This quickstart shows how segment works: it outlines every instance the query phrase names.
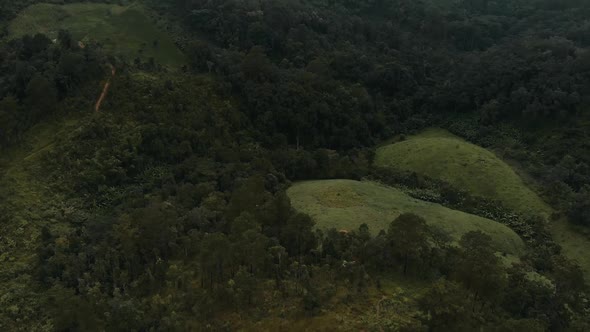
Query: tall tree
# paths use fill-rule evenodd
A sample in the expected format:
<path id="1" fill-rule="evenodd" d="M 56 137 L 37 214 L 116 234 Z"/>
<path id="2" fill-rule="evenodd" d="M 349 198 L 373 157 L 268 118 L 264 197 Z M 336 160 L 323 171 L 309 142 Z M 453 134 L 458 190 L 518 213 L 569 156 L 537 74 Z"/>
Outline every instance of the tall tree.
<path id="1" fill-rule="evenodd" d="M 44 76 L 40 74 L 36 74 L 29 82 L 26 89 L 26 105 L 31 108 L 32 120 L 35 120 L 44 114 L 50 113 L 56 107 L 57 101 L 57 91 L 55 85 Z"/>
<path id="2" fill-rule="evenodd" d="M 470 300 L 469 292 L 459 284 L 445 279 L 442 279 L 435 282 L 418 300 L 419 306 L 422 311 L 426 313 L 428 318 L 426 322 L 432 331 L 469 331 L 473 323 L 471 316 Z"/>
<path id="3" fill-rule="evenodd" d="M 408 213 L 404 213 L 397 218 L 391 223 L 387 232 L 387 237 L 393 252 L 402 263 L 404 276 L 407 274 L 408 268 L 411 264 L 419 264 L 429 251 L 430 247 L 429 239 L 430 237 L 429 229 L 424 219 L 414 214 Z"/>
<path id="4" fill-rule="evenodd" d="M 501 265 L 500 259 L 496 255 L 492 245 L 492 240 L 490 236 L 479 231 L 473 231 L 463 235 L 460 241 L 461 248 L 460 257 L 456 269 L 453 274 L 458 281 L 462 282 L 465 287 L 474 293 L 474 301 L 480 301 L 485 305 L 485 301 L 495 300 L 501 293 L 506 284 L 505 272 Z"/>

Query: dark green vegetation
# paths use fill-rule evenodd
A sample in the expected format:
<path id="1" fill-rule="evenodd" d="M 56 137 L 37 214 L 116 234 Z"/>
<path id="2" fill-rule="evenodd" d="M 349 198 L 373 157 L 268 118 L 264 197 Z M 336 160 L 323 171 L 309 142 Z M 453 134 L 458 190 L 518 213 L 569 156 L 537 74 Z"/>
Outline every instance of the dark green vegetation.
<path id="1" fill-rule="evenodd" d="M 0 18 L 4 31 L 0 54 L 0 329 L 4 331 L 72 331 L 343 330 L 396 331 L 584 331 L 590 329 L 588 291 L 581 268 L 553 241 L 553 225 L 589 226 L 590 167 L 588 113 L 590 106 L 590 10 L 586 1 L 521 0 L 511 1 L 229 1 L 98 1 L 27 7 L 39 1 L 0 1 Z M 411 167 L 381 167 L 375 146 L 395 136 L 402 146 L 416 144 L 414 135 L 429 127 L 442 127 L 457 136 L 427 140 L 430 152 L 451 151 L 452 144 L 471 153 L 461 156 L 494 163 L 486 190 L 479 192 L 477 183 L 454 181 L 465 166 L 450 153 L 411 161 Z M 311 197 L 295 198 L 291 193 L 311 182 L 320 202 L 356 212 L 343 220 L 328 219 L 332 210 L 316 211 Z M 101 113 L 92 109 L 105 78 L 110 76 L 109 63 L 118 68 Z M 382 183 L 351 182 L 330 192 L 329 181 L 292 183 L 298 180 L 365 179 Z M 519 259 L 497 253 L 503 242 L 512 246 Z M 77 42 L 85 29 L 94 32 L 82 49 Z M 455 179 L 426 171 L 434 169 L 451 170 Z M 388 166 L 401 164 L 403 153 L 395 152 Z M 56 31 L 56 19 L 72 31 Z M 582 237 L 575 242 L 582 253 L 587 240 Z M 138 43 L 148 57 L 136 58 Z M 370 213 L 381 213 L 378 226 Z M 379 211 L 362 211 L 363 203 Z"/>

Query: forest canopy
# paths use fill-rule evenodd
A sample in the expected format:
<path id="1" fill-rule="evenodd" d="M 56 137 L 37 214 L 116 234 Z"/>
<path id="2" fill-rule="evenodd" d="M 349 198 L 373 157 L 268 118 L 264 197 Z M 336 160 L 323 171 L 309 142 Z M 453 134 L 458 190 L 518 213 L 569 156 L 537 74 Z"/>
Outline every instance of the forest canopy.
<path id="1" fill-rule="evenodd" d="M 8 331 L 83 331 L 356 330 L 379 331 L 582 331 L 590 329 L 587 249 L 590 242 L 590 2 L 581 0 L 262 0 L 208 0 L 68 1 L 0 1 L 0 224 L 0 290 L 0 329 Z M 291 195 L 295 182 L 314 184 L 314 191 Z M 378 163 L 380 151 L 392 151 L 387 163 Z M 126 24 L 133 36 L 109 29 Z M 68 20 L 73 12 L 87 19 Z M 476 176 L 484 171 L 499 178 Z M 28 33 L 15 36 L 15 26 Z M 101 91 L 105 101 L 95 107 Z M 518 247 L 511 253 L 498 247 Z"/>

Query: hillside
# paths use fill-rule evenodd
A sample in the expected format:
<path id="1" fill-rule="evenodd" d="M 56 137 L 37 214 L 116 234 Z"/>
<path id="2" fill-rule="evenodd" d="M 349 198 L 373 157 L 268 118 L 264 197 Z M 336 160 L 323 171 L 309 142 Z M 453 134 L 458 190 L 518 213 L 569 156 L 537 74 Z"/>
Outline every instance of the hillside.
<path id="1" fill-rule="evenodd" d="M 23 10 L 9 25 L 7 39 L 19 38 L 27 34 L 43 33 L 52 39 L 56 39 L 60 30 L 67 30 L 75 40 L 85 43 L 100 43 L 107 53 L 125 58 L 129 63 L 137 57 L 146 63 L 151 57 L 159 64 L 174 68 L 178 68 L 187 63 L 185 55 L 178 49 L 169 35 L 159 30 L 146 15 L 146 10 L 135 1 L 132 5 L 126 6 L 96 3 L 74 3 L 61 5 L 41 3 L 30 6 Z"/>
<path id="2" fill-rule="evenodd" d="M 455 187 L 485 199 L 500 202 L 505 208 L 526 216 L 539 214 L 548 219 L 552 210 L 537 194 L 526 185 L 521 177 L 506 163 L 489 150 L 470 143 L 441 129 L 428 129 L 417 135 L 411 136 L 407 140 L 378 147 L 374 165 L 381 167 L 391 167 L 395 169 L 414 172 L 449 183 Z M 590 258 L 586 253 L 590 245 L 588 237 L 564 220 L 551 221 L 549 229 L 567 257 L 579 264 L 586 274 L 590 276 Z"/>
<path id="3" fill-rule="evenodd" d="M 325 229 L 332 228 L 350 230 L 356 230 L 363 223 L 367 223 L 372 233 L 377 234 L 381 230 L 386 230 L 391 222 L 402 213 L 414 213 L 424 218 L 432 226 L 446 232 L 456 241 L 469 231 L 481 231 L 491 236 L 496 249 L 501 252 L 512 254 L 518 256 L 524 254 L 524 245 L 519 237 L 509 228 L 494 221 L 447 208 L 440 205 L 422 201 L 412 198 L 397 189 L 383 186 L 373 182 L 344 180 L 326 180 L 324 181 L 309 181 L 297 183 L 289 188 L 287 192 L 295 208 L 310 215 L 316 222 L 318 228 Z"/>
<path id="4" fill-rule="evenodd" d="M 534 191 L 530 189 L 513 169 L 489 150 L 470 143 L 443 130 L 429 129 L 417 135 L 408 137 L 406 140 L 382 146 L 377 149 L 375 160 L 375 165 L 379 167 L 389 167 L 400 170 L 413 172 L 446 182 L 475 196 L 499 202 L 506 207 L 517 212 L 527 214 L 539 214 L 548 217 L 551 210 L 539 197 Z"/>
<path id="5" fill-rule="evenodd" d="M 189 0 L 0 0 L 0 332 L 98 331 L 532 331 L 590 331 L 590 248 L 590 23 L 589 0 L 311 0 Z"/>

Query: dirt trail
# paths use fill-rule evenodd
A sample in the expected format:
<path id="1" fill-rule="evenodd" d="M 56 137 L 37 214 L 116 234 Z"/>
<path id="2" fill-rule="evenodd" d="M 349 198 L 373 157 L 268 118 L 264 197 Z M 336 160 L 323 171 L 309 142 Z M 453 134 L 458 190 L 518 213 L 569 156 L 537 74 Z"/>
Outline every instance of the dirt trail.
<path id="1" fill-rule="evenodd" d="M 100 111 L 100 108 L 107 94 L 110 87 L 111 81 L 115 76 L 116 75 L 116 71 L 115 67 L 111 64 L 110 63 L 108 64 L 111 69 L 111 75 L 108 79 L 104 86 L 100 96 L 96 103 L 95 107 L 95 111 L 98 112 Z"/>

